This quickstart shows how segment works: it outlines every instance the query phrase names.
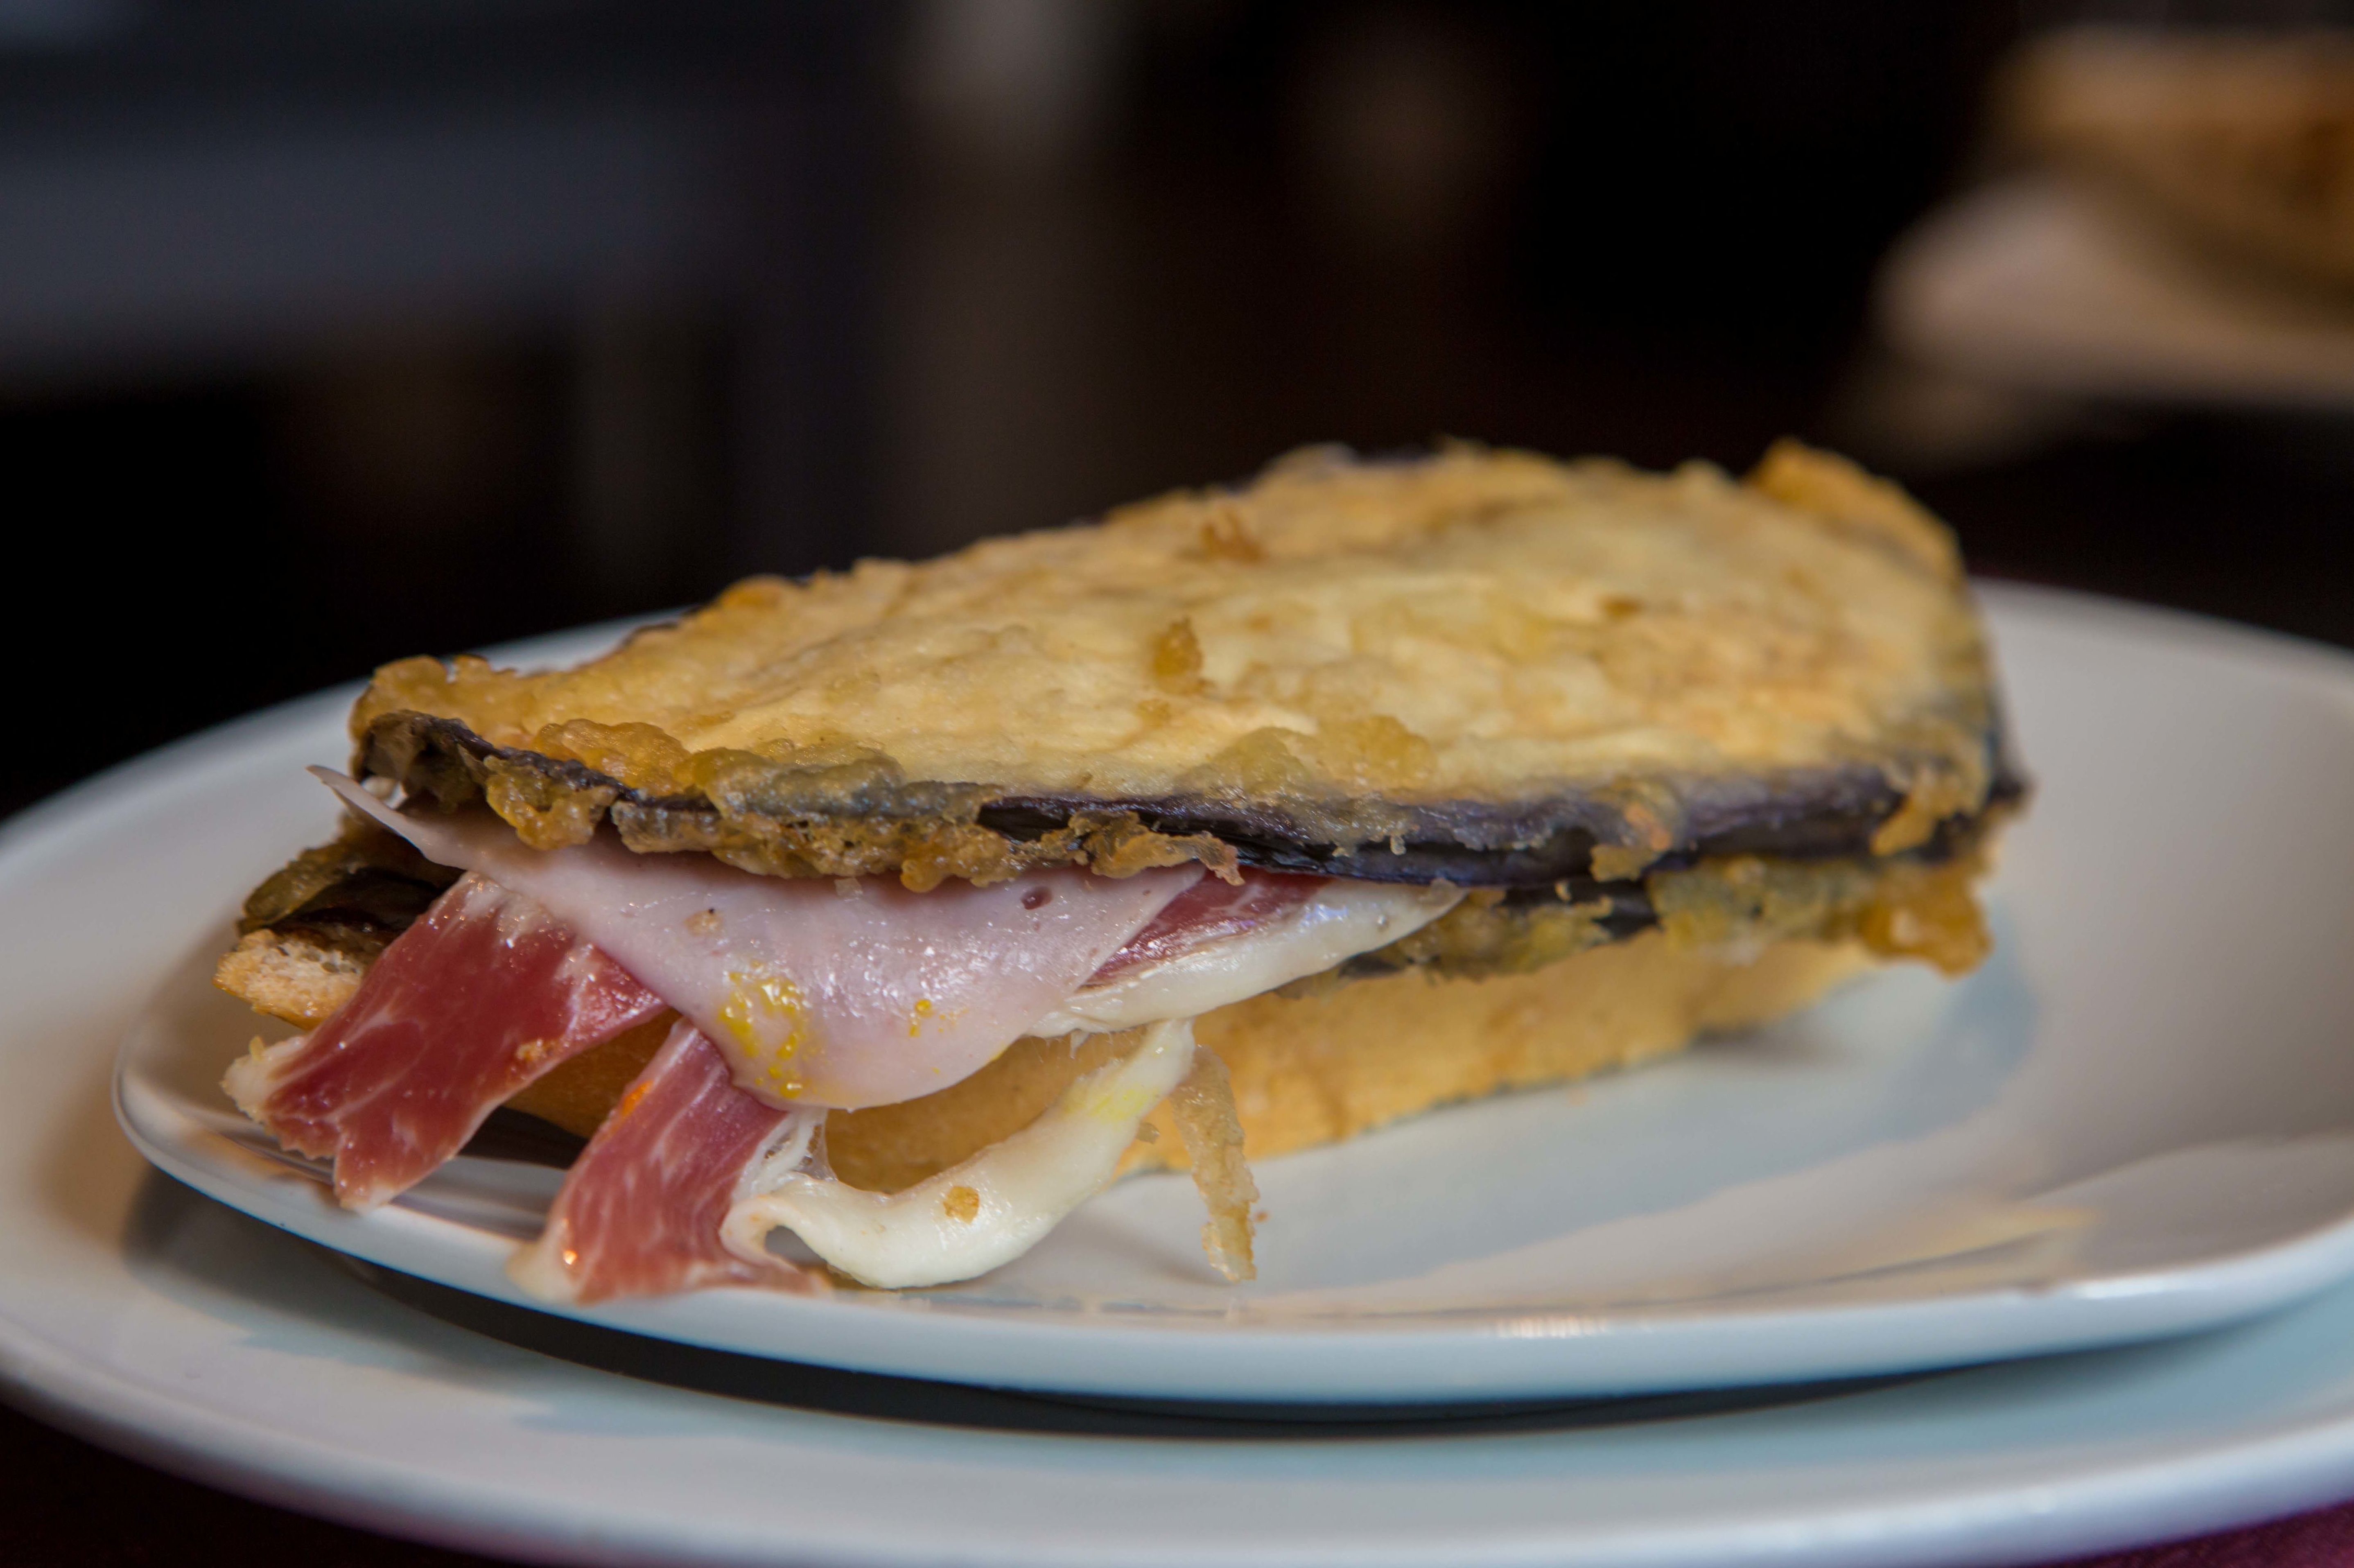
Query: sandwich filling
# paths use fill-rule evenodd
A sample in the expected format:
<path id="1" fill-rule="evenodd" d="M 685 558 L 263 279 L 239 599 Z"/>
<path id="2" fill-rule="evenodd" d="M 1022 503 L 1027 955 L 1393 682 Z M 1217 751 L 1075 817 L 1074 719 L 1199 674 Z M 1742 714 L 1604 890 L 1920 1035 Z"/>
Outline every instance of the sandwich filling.
<path id="1" fill-rule="evenodd" d="M 898 1287 L 966 1278 L 1017 1255 L 1111 1178 L 1140 1124 L 1194 1069 L 1190 1018 L 1330 969 L 1418 931 L 1460 902 L 1460 890 L 1251 873 L 1223 883 L 1189 864 L 1112 879 L 1068 866 L 916 894 L 884 879 L 793 880 L 759 876 L 698 855 L 638 856 L 601 838 L 549 851 L 525 848 L 491 814 L 397 810 L 346 778 L 318 770 L 348 807 L 464 876 L 382 952 L 354 995 L 318 1031 L 252 1053 L 231 1068 L 227 1086 L 239 1107 L 293 1150 L 335 1161 L 338 1199 L 355 1208 L 380 1205 L 455 1154 L 494 1109 L 549 1069 L 664 1014 L 677 1017 L 667 1039 L 574 1164 L 541 1242 L 517 1259 L 515 1278 L 540 1294 L 568 1300 L 803 1277 L 765 1247 L 769 1229 L 791 1229 L 829 1265 L 866 1284 Z M 1025 1035 L 1136 1033 L 1140 1037 L 1023 1131 L 930 1182 L 885 1199 L 831 1179 L 818 1134 L 827 1112 L 907 1102 L 959 1083 Z M 1215 1254 L 1236 1274 L 1248 1268 L 1246 1211 L 1239 1242 Z"/>

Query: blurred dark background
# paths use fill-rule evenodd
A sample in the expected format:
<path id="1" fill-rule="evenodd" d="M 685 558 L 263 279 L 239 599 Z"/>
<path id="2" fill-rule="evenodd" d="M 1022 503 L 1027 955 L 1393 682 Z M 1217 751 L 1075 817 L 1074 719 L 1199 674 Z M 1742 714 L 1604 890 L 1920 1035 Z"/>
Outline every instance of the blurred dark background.
<path id="1" fill-rule="evenodd" d="M 1388 450 L 1447 434 L 1666 465 L 1696 455 L 1739 469 L 1786 431 L 1840 446 L 1901 476 L 1954 521 L 1980 568 L 2167 600 L 2340 640 L 2354 638 L 2341 517 L 2354 483 L 2337 424 L 2179 411 L 1966 420 L 1965 440 L 1921 440 L 1921 386 L 1892 374 L 1872 324 L 1873 273 L 1893 238 L 1976 174 L 1988 78 L 2023 26 L 2020 6 L 1980 0 L 1322 5 L 1250 0 L 673 0 L 660 7 L 578 0 L 320 5 L 291 0 L 0 0 L 0 446 L 18 564 L 3 630 L 18 744 L 0 766 L 0 810 L 172 736 L 419 651 L 449 651 L 702 597 L 747 570 L 797 572 L 1070 519 L 1163 487 L 1235 477 L 1308 440 Z"/>

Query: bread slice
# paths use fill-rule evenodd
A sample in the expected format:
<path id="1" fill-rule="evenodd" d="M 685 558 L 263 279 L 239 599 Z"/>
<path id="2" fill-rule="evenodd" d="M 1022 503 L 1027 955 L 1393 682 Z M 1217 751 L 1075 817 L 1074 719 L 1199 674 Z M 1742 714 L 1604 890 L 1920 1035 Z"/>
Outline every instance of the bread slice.
<path id="1" fill-rule="evenodd" d="M 1412 971 L 1357 981 L 1307 996 L 1266 995 L 1214 1012 L 1195 1022 L 1196 1039 L 1227 1065 L 1248 1157 L 1254 1160 L 1333 1142 L 1455 1102 L 1587 1077 L 1679 1051 L 1704 1034 L 1746 1029 L 1804 1008 L 1874 961 L 1859 943 L 1779 942 L 1744 962 L 1677 948 L 1662 933 L 1649 933 L 1527 974 L 1473 980 L 1435 979 Z M 1103 1044 L 1027 1038 L 963 1083 L 917 1101 L 831 1116 L 827 1145 L 837 1173 L 855 1185 L 893 1192 L 942 1171 L 1028 1123 L 1097 1061 Z M 1164 1105 L 1128 1156 L 1125 1168 L 1186 1168 L 1184 1146 Z"/>
<path id="2" fill-rule="evenodd" d="M 373 961 L 373 955 L 323 943 L 305 934 L 265 927 L 247 933 L 216 965 L 215 984 L 242 1000 L 260 1012 L 306 1030 L 314 1028 L 349 1000 Z"/>

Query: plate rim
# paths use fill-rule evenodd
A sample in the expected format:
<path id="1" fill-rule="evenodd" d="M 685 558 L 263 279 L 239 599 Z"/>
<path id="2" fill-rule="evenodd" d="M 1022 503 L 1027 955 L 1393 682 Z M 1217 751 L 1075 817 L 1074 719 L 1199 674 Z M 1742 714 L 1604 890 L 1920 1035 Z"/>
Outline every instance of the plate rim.
<path id="1" fill-rule="evenodd" d="M 2043 1563 L 2264 1522 L 2345 1500 L 2354 1483 L 2354 1411 L 2221 1449 L 2178 1453 L 2038 1482 L 2023 1507 L 2009 1488 L 1973 1494 L 1967 1487 L 1826 1516 L 1791 1509 L 1784 1519 L 1741 1519 L 1571 1545 L 1551 1531 L 1451 1547 L 1442 1558 L 1411 1545 L 1384 1550 L 1362 1543 L 1269 1556 L 1222 1547 L 1218 1561 L 1242 1568 L 1422 1568 L 1437 1561 L 1473 1568 L 1670 1568 L 1674 1565 L 1798 1563 L 1808 1568 L 1901 1568 L 1904 1565 Z M 263 1423 L 224 1415 L 196 1399 L 172 1400 L 61 1355 L 30 1356 L 5 1331 L 16 1326 L 0 1312 L 0 1387 L 13 1407 L 109 1450 L 241 1497 L 418 1542 L 547 1564 L 633 1564 L 651 1561 L 731 1568 L 788 1563 L 805 1568 L 1105 1568 L 1106 1555 L 1088 1544 L 970 1542 L 946 1552 L 849 1537 L 762 1543 L 684 1542 L 658 1526 L 618 1530 L 606 1520 L 580 1520 L 553 1536 L 546 1517 L 516 1512 L 495 1489 L 453 1488 L 446 1470 L 390 1465 L 382 1457 L 291 1439 Z M 1181 1568 L 1203 1561 L 1197 1553 L 1142 1543 L 1117 1559 L 1123 1568 Z M 1253 1440 L 1224 1440 L 1229 1451 L 1256 1446 Z"/>
<path id="2" fill-rule="evenodd" d="M 1511 1329 L 1431 1324 L 1368 1328 L 1318 1324 L 1209 1328 L 1190 1316 L 1087 1324 L 844 1305 L 824 1298 L 774 1297 L 773 1308 L 799 1329 L 849 1329 L 833 1340 L 801 1344 L 799 1355 L 657 1321 L 660 1303 L 578 1308 L 414 1268 L 409 1233 L 438 1241 L 446 1228 L 486 1234 L 422 1212 L 389 1208 L 364 1217 L 334 1210 L 313 1181 L 257 1195 L 154 1137 L 123 1100 L 124 1078 L 117 1073 L 112 1101 L 119 1126 L 150 1163 L 219 1203 L 333 1252 L 518 1308 L 610 1330 L 755 1357 L 894 1376 L 1046 1393 L 1282 1405 L 1307 1403 L 1370 1405 L 1616 1396 L 1897 1374 L 2129 1344 L 2211 1330 L 2291 1307 L 2354 1277 L 2354 1213 L 2273 1245 L 2226 1255 L 2205 1265 L 2111 1275 L 2039 1292 L 2007 1287 L 1908 1301 L 1757 1312 L 1668 1313 L 1599 1337 L 1574 1314 L 1529 1310 Z M 1842 1352 L 1731 1363 L 1696 1359 L 1692 1340 L 1841 1341 Z M 1895 1347 L 1859 1356 L 1853 1340 L 1937 1336 L 1943 1325 L 1945 1349 L 1927 1354 Z M 1419 1363 L 1438 1351 L 1481 1363 L 1428 1370 Z M 1286 1393 L 1269 1395 L 1267 1372 L 1282 1362 L 1293 1376 Z M 1603 1337 L 1621 1359 L 1617 1366 L 1588 1367 Z M 1369 1383 L 1364 1360 L 1383 1357 L 1394 1381 Z M 1127 1358 L 1148 1349 L 1160 1363 L 1146 1372 Z M 2017 1332 L 1984 1331 L 2032 1312 Z M 301 1208 L 316 1209 L 316 1223 L 302 1224 Z M 1569 1349 L 1548 1364 L 1543 1347 Z M 325 1239 L 347 1226 L 350 1243 Z M 976 1377 L 978 1364 L 1002 1375 Z"/>

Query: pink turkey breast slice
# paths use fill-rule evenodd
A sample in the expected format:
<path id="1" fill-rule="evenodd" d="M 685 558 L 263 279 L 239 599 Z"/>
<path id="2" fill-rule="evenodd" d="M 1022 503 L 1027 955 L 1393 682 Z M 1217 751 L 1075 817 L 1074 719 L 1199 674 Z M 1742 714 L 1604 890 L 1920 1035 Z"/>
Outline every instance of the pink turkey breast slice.
<path id="1" fill-rule="evenodd" d="M 1055 1009 L 1165 906 L 1203 877 L 1198 866 L 1161 869 L 1112 880 L 1066 867 L 981 887 L 955 881 L 917 895 L 886 879 L 843 881 L 767 877 L 738 871 L 701 853 L 634 854 L 609 837 L 551 852 L 530 849 L 490 812 L 398 812 L 344 778 L 315 769 L 348 803 L 405 837 L 432 861 L 481 873 L 535 901 L 676 1008 L 724 1050 L 737 1085 L 771 1104 L 856 1108 L 919 1097 L 968 1077 Z"/>
<path id="2" fill-rule="evenodd" d="M 348 1207 L 372 1208 L 400 1193 L 455 1154 L 497 1105 L 558 1064 L 664 1011 L 665 1003 L 615 963 L 525 898 L 475 874 L 457 882 L 379 957 L 350 1000 L 317 1030 L 239 1060 L 224 1083 L 240 1107 L 291 1150 L 334 1161 L 337 1199 Z"/>

